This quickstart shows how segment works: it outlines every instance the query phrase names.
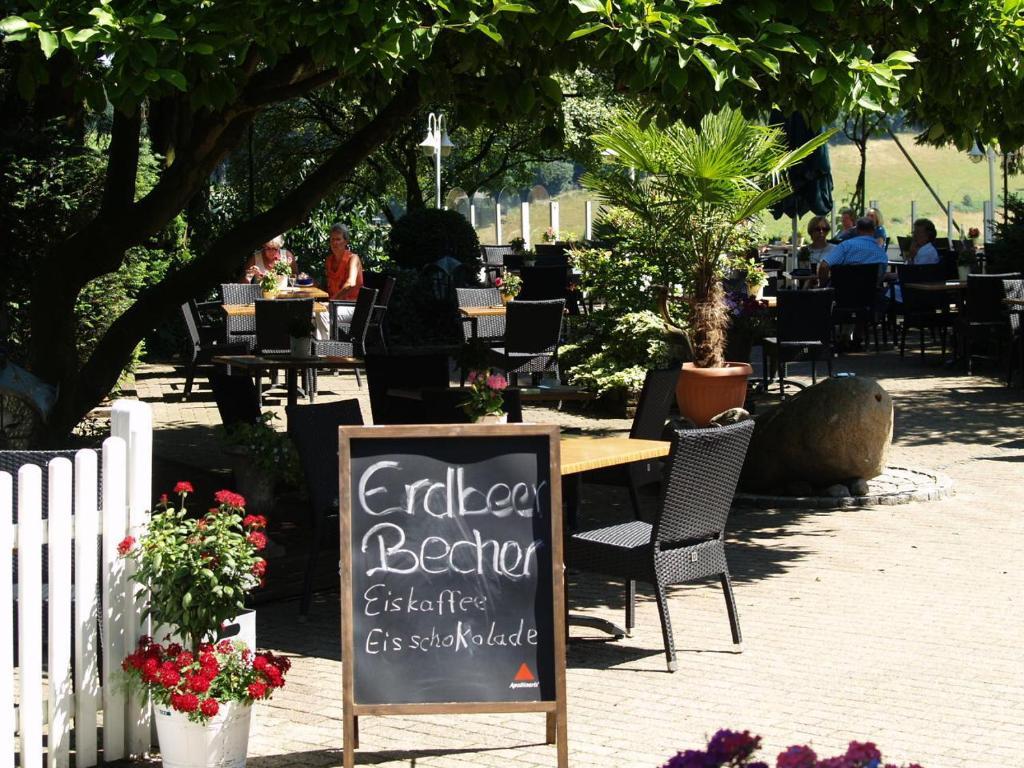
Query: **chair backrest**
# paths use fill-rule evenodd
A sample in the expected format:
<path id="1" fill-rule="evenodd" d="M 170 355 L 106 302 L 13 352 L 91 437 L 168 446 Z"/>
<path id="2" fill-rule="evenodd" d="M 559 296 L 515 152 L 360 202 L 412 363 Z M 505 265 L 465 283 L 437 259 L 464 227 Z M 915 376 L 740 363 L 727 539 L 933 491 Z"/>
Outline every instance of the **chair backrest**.
<path id="1" fill-rule="evenodd" d="M 965 311 L 967 322 L 990 322 L 1005 321 L 1007 307 L 1003 301 L 1005 297 L 1004 288 L 1004 280 L 1021 280 L 1021 273 L 1005 273 L 1001 274 L 968 275 L 965 302 Z"/>
<path id="2" fill-rule="evenodd" d="M 456 288 L 458 308 L 499 306 L 502 302 L 500 292 L 497 288 Z M 478 339 L 500 339 L 505 335 L 506 320 L 504 316 L 478 317 L 476 327 Z M 461 328 L 464 341 L 470 341 L 472 334 L 472 325 L 468 320 L 461 318 Z"/>
<path id="3" fill-rule="evenodd" d="M 909 252 L 912 242 L 912 237 L 908 236 L 897 236 L 897 241 L 901 257 L 905 257 Z"/>
<path id="4" fill-rule="evenodd" d="M 372 418 L 374 425 L 410 423 L 419 407 L 419 402 L 390 396 L 387 390 L 408 387 L 411 373 L 415 372 L 415 386 L 446 388 L 450 382 L 450 356 L 445 352 L 425 351 L 419 354 L 400 355 L 369 352 L 364 359 Z"/>
<path id="5" fill-rule="evenodd" d="M 261 286 L 257 283 L 225 283 L 220 286 L 221 299 L 223 303 L 231 305 L 240 304 L 250 304 L 262 298 L 262 291 Z"/>
<path id="6" fill-rule="evenodd" d="M 943 279 L 948 280 L 959 279 L 958 260 L 958 254 L 953 250 L 948 248 L 938 249 L 939 263 L 942 267 Z"/>
<path id="7" fill-rule="evenodd" d="M 563 243 L 539 243 L 535 245 L 536 263 L 537 266 L 560 266 L 564 267 L 568 265 L 568 246 Z"/>
<path id="8" fill-rule="evenodd" d="M 255 316 L 256 348 L 257 354 L 278 352 L 282 353 L 290 351 L 290 336 L 288 330 L 290 323 L 297 319 L 311 319 L 313 310 L 313 299 L 287 299 L 263 300 L 255 300 Z"/>
<path id="9" fill-rule="evenodd" d="M 718 538 L 723 533 L 754 428 L 754 420 L 748 420 L 724 427 L 675 431 L 670 454 L 664 470 L 661 503 L 652 534 L 654 544 L 661 549 L 669 549 L 673 546 Z"/>
<path id="10" fill-rule="evenodd" d="M 951 240 L 947 237 L 937 237 L 931 242 L 937 250 L 947 250 L 951 249 Z"/>
<path id="11" fill-rule="evenodd" d="M 199 322 L 198 309 L 193 299 L 191 299 L 181 305 L 181 310 L 187 333 L 186 341 L 190 346 L 190 348 L 193 353 L 202 347 L 199 329 Z"/>
<path id="12" fill-rule="evenodd" d="M 942 282 L 946 280 L 945 269 L 942 264 L 898 264 L 895 268 L 901 284 L 914 283 Z"/>
<path id="13" fill-rule="evenodd" d="M 373 272 L 367 271 L 363 273 L 363 287 L 365 287 L 377 290 L 378 294 L 375 302 L 377 307 L 386 308 L 389 304 L 396 282 L 396 277 L 380 272 Z"/>
<path id="14" fill-rule="evenodd" d="M 818 342 L 827 344 L 831 336 L 833 308 L 835 304 L 835 292 L 833 288 L 822 289 L 780 290 L 777 295 L 777 339 L 781 342 Z"/>
<path id="15" fill-rule="evenodd" d="M 565 303 L 564 299 L 545 301 L 522 301 L 518 299 L 507 304 L 506 313 L 505 348 L 506 353 L 550 353 L 556 349 L 560 339 Z"/>
<path id="16" fill-rule="evenodd" d="M 565 298 L 568 279 L 568 269 L 564 266 L 534 266 L 532 267 L 523 267 L 521 271 L 523 286 L 518 298 L 527 301 L 539 301 Z"/>
<path id="17" fill-rule="evenodd" d="M 841 309 L 874 307 L 878 296 L 878 287 L 885 264 L 849 264 L 832 267 L 830 271 L 830 282 L 835 291 L 835 306 Z"/>
<path id="18" fill-rule="evenodd" d="M 330 403 L 286 406 L 287 431 L 295 445 L 302 467 L 313 512 L 318 515 L 328 513 L 337 504 L 339 487 L 338 430 L 339 425 L 360 426 L 364 424 L 359 403 L 354 398 Z"/>
<path id="19" fill-rule="evenodd" d="M 489 266 L 506 266 L 505 257 L 514 253 L 513 247 L 509 245 L 481 245 L 481 252 L 483 263 Z"/>
<path id="20" fill-rule="evenodd" d="M 348 340 L 353 344 L 356 357 L 365 353 L 365 345 L 367 333 L 373 313 L 378 294 L 377 290 L 364 286 L 360 288 L 356 301 L 348 334 Z"/>
<path id="21" fill-rule="evenodd" d="M 671 407 L 675 400 L 676 386 L 680 373 L 679 365 L 671 368 L 647 370 L 630 431 L 630 437 L 640 439 L 661 439 Z"/>
<path id="22" fill-rule="evenodd" d="M 1024 279 L 1003 279 L 1004 294 L 1006 298 L 1024 300 Z M 1016 333 L 1022 328 L 1022 314 L 1024 314 L 1024 307 L 1010 307 L 1009 316 L 1010 325 L 1013 332 Z"/>
<path id="23" fill-rule="evenodd" d="M 259 421 L 261 415 L 259 398 L 255 384 L 248 375 L 231 375 L 219 370 L 212 370 L 207 374 L 213 396 L 223 425 L 226 429 L 238 423 L 254 423 Z"/>

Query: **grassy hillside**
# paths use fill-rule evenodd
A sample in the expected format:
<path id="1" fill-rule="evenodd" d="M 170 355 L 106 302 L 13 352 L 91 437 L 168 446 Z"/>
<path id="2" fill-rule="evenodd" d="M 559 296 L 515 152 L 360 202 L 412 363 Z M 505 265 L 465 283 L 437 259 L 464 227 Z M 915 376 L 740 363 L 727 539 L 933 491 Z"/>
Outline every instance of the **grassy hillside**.
<path id="1" fill-rule="evenodd" d="M 910 234 L 910 202 L 917 201 L 917 216 L 932 218 L 942 236 L 947 228 L 945 215 L 893 141 L 887 138 L 870 141 L 866 179 L 867 199 L 877 201 L 890 235 Z M 955 219 L 963 227 L 982 227 L 982 207 L 989 194 L 987 162 L 972 163 L 967 155 L 954 149 L 915 146 L 912 134 L 903 134 L 899 138 L 943 201 L 953 201 Z M 845 204 L 852 195 L 858 169 L 858 154 L 853 145 L 838 145 L 830 147 L 834 184 L 834 199 L 837 208 Z M 561 230 L 583 235 L 584 230 L 584 204 L 590 195 L 580 189 L 558 195 Z M 519 199 L 503 202 L 503 207 L 512 209 L 503 211 L 503 241 L 507 241 L 521 233 Z M 530 205 L 531 242 L 537 242 L 549 224 L 549 207 L 546 201 Z M 477 230 L 482 243 L 496 243 L 494 208 L 477 208 Z M 774 220 L 768 215 L 764 220 L 765 235 L 788 237 L 791 230 L 790 219 Z M 1024 177 L 1010 177 L 1010 192 L 1024 193 Z M 997 206 L 1001 204 L 1002 184 L 1000 169 L 997 164 Z M 800 223 L 800 233 L 806 233 L 807 216 Z"/>

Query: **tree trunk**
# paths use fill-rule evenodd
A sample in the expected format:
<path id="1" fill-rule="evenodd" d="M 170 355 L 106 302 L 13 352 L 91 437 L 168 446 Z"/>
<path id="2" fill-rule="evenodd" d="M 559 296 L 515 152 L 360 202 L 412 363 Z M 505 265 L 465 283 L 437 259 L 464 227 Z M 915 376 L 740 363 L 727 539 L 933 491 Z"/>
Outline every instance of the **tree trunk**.
<path id="1" fill-rule="evenodd" d="M 695 295 L 693 303 L 692 333 L 695 365 L 701 368 L 723 367 L 724 363 L 724 351 L 728 321 L 728 317 L 724 302 L 724 290 L 713 268 L 709 268 L 706 274 L 698 274 L 695 283 Z"/>

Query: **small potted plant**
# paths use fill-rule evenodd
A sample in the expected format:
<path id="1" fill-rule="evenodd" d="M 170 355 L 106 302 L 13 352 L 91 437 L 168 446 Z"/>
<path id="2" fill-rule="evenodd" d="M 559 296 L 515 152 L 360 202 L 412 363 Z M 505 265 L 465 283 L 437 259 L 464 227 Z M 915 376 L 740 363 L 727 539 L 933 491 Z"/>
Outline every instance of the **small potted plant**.
<path id="1" fill-rule="evenodd" d="M 476 423 L 498 423 L 502 424 L 507 422 L 507 415 L 503 409 L 503 391 L 509 386 L 504 376 L 486 371 L 473 370 L 469 373 L 467 380 L 469 387 L 469 397 L 461 406 L 466 414 Z"/>
<path id="2" fill-rule="evenodd" d="M 257 270 L 257 278 L 262 290 L 263 299 L 272 299 L 276 297 L 279 289 L 279 284 L 277 275 L 272 271 Z"/>
<path id="3" fill-rule="evenodd" d="M 164 764 L 188 768 L 245 765 L 252 702 L 270 697 L 274 689 L 281 687 L 291 662 L 270 653 L 254 653 L 241 640 L 216 640 L 219 627 L 245 609 L 245 597 L 264 582 L 266 562 L 259 553 L 266 545 L 264 517 L 245 514 L 245 498 L 229 490 L 215 493 L 216 506 L 200 517 L 189 517 L 184 505 L 192 484 L 180 481 L 175 488 L 181 502 L 176 510 L 163 495 L 140 541 L 127 536 L 118 546 L 120 556 L 134 561 L 137 568 L 132 578 L 144 588 L 139 597 L 145 604 L 145 612 L 165 634 L 164 643 L 145 636 L 121 663 L 131 685 L 140 686 L 154 702 L 155 720 Z"/>
<path id="4" fill-rule="evenodd" d="M 290 339 L 290 352 L 293 357 L 306 358 L 312 357 L 312 335 L 314 331 L 314 325 L 312 317 L 294 317 L 289 322 L 287 328 Z"/>
<path id="5" fill-rule="evenodd" d="M 520 254 L 525 252 L 525 239 L 521 237 L 517 237 L 510 239 L 509 244 L 515 253 Z"/>
<path id="6" fill-rule="evenodd" d="M 279 258 L 273 265 L 271 272 L 275 277 L 278 290 L 286 289 L 292 273 L 292 268 L 290 263 L 286 262 L 283 258 Z"/>
<path id="7" fill-rule="evenodd" d="M 500 275 L 495 279 L 494 284 L 499 290 L 503 304 L 507 304 L 516 298 L 522 289 L 522 280 L 520 276 L 503 269 Z"/>
<path id="8" fill-rule="evenodd" d="M 224 429 L 225 451 L 232 459 L 235 482 L 257 511 L 267 510 L 272 506 L 275 495 L 275 487 L 279 481 L 290 486 L 297 485 L 301 476 L 301 469 L 297 453 L 291 440 L 286 434 L 275 429 L 271 422 L 277 418 L 276 414 L 268 412 L 261 415 L 260 420 L 252 423 L 242 422 Z"/>
<path id="9" fill-rule="evenodd" d="M 767 274 L 756 258 L 748 256 L 736 256 L 728 260 L 728 266 L 742 277 L 747 287 L 748 296 L 760 299 L 764 287 L 767 283 Z"/>

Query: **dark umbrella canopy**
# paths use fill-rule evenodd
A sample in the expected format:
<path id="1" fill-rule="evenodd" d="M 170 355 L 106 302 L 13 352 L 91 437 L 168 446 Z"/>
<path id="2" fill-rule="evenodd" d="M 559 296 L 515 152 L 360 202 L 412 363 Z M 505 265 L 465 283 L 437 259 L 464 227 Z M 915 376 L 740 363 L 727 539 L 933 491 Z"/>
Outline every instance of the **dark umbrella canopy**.
<path id="1" fill-rule="evenodd" d="M 776 220 L 782 216 L 799 217 L 809 212 L 824 215 L 833 209 L 833 182 L 827 143 L 789 170 L 789 177 L 793 192 L 770 209 Z M 780 113 L 773 113 L 771 120 L 773 124 L 780 124 L 786 134 L 789 150 L 796 149 L 820 133 L 809 128 L 801 113 L 797 112 L 784 120 Z"/>

